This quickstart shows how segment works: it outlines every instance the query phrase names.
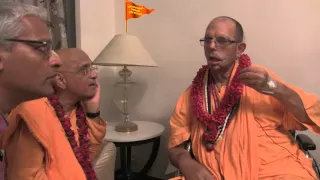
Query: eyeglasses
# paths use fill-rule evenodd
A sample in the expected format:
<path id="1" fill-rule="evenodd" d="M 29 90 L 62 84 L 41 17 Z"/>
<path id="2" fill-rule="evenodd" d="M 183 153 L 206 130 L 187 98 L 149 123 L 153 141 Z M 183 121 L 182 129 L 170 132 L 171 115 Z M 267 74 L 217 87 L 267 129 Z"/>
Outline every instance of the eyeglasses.
<path id="1" fill-rule="evenodd" d="M 237 43 L 241 42 L 239 41 L 230 40 L 224 37 L 218 37 L 216 38 L 202 38 L 199 40 L 201 45 L 202 46 L 206 45 L 210 45 L 213 41 L 214 42 L 216 46 L 225 46 L 233 43 Z"/>
<path id="2" fill-rule="evenodd" d="M 14 39 L 4 39 L 7 41 L 16 42 L 20 42 L 25 44 L 33 48 L 34 49 L 39 51 L 45 55 L 45 57 L 49 58 L 52 50 L 52 42 L 47 40 L 46 41 L 34 40 L 30 40 Z"/>
<path id="3" fill-rule="evenodd" d="M 97 71 L 98 69 L 98 67 L 96 66 L 90 66 L 85 68 L 78 70 L 80 71 L 75 72 L 69 71 L 61 71 L 59 72 L 68 73 L 79 74 L 83 75 L 87 75 L 94 71 Z"/>
<path id="4" fill-rule="evenodd" d="M 89 67 L 88 67 L 84 69 L 80 70 L 80 73 L 84 75 L 88 75 L 90 73 L 94 71 L 97 71 L 98 69 L 98 67 L 96 66 L 91 66 Z"/>

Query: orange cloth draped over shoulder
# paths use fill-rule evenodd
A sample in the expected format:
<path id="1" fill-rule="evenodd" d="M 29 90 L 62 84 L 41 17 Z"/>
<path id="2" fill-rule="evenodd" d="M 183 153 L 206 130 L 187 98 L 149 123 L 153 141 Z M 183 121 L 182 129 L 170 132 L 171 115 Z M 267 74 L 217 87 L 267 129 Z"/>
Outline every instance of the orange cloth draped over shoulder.
<path id="1" fill-rule="evenodd" d="M 316 125 L 312 126 L 302 123 L 297 119 L 274 97 L 262 94 L 251 88 L 245 86 L 243 92 L 238 110 L 232 119 L 229 126 L 217 142 L 213 151 L 208 152 L 202 142 L 202 135 L 204 131 L 203 125 L 197 121 L 192 112 L 190 98 L 191 86 L 180 96 L 170 121 L 169 140 L 168 145 L 169 149 L 187 141 L 191 136 L 192 148 L 196 160 L 206 167 L 213 175 L 216 180 L 272 180 L 277 179 L 298 180 L 312 180 L 317 179 L 314 171 L 312 167 L 312 160 L 305 157 L 305 155 L 300 149 L 288 130 L 306 130 L 307 128 L 316 133 L 320 133 L 320 107 L 319 98 L 315 95 L 306 93 L 299 89 L 280 80 L 271 71 L 267 70 L 271 76 L 285 84 L 297 93 L 302 99 L 306 112 L 310 118 Z M 219 94 L 219 100 L 223 97 L 227 86 L 223 86 Z M 232 77 L 234 76 L 237 66 L 233 68 Z M 212 96 L 210 101 L 215 102 Z M 206 82 L 207 75 L 203 82 Z M 212 109 L 214 112 L 214 104 Z"/>
<path id="2" fill-rule="evenodd" d="M 74 153 L 61 124 L 47 98 L 43 98 L 36 100 L 27 102 L 20 105 L 11 112 L 8 118 L 9 125 L 9 129 L 4 136 L 3 143 L 2 145 L 6 151 L 7 164 L 6 175 L 9 180 L 21 179 L 26 180 L 86 180 L 85 174 Z M 101 148 L 106 131 L 106 122 L 104 121 L 97 123 L 87 118 L 89 127 L 90 149 L 90 157 L 94 158 Z M 70 116 L 71 118 L 72 129 L 75 133 L 75 138 L 79 146 L 78 136 L 79 137 L 76 124 L 76 119 L 75 110 L 73 110 Z"/>

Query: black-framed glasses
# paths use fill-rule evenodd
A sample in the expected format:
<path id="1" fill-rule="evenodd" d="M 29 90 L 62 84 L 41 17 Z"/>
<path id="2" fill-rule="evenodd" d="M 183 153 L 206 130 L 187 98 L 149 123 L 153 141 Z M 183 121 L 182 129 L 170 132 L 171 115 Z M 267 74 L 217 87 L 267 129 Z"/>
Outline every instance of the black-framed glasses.
<path id="1" fill-rule="evenodd" d="M 52 49 L 52 42 L 48 40 L 42 40 L 44 41 L 38 40 L 31 40 L 15 39 L 5 39 L 6 41 L 15 42 L 20 42 L 25 44 L 33 48 L 34 49 L 39 51 L 43 53 L 46 57 L 50 57 L 50 56 Z"/>
<path id="2" fill-rule="evenodd" d="M 235 43 L 240 43 L 241 41 L 230 40 L 224 37 L 218 37 L 214 38 L 202 38 L 198 41 L 200 41 L 200 45 L 202 46 L 207 45 L 209 45 L 214 42 L 216 46 L 224 46 Z"/>
<path id="3" fill-rule="evenodd" d="M 71 71 L 66 71 L 60 70 L 60 72 L 65 73 L 71 73 L 76 74 L 87 75 L 94 71 L 97 71 L 98 69 L 98 67 L 96 66 L 91 66 L 81 69 L 80 70 L 75 72 Z"/>

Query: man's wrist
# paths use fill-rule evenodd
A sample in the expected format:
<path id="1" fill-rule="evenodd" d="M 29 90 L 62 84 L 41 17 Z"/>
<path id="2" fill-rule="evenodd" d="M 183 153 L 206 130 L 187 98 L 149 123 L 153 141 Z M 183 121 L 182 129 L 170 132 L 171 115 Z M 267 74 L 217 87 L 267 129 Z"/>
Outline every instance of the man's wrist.
<path id="1" fill-rule="evenodd" d="M 286 91 L 287 93 L 286 89 L 287 89 L 285 85 L 282 83 L 278 81 L 277 82 L 277 86 L 273 91 L 273 92 L 272 96 L 280 100 L 281 99 L 282 99 L 284 95 L 285 97 Z"/>
<path id="2" fill-rule="evenodd" d="M 278 81 L 269 76 L 265 86 L 261 91 L 263 93 L 268 95 L 275 96 L 275 94 L 279 93 L 279 90 L 282 90 L 278 88 L 282 88 L 281 85 L 282 85 L 281 82 Z"/>
<path id="3" fill-rule="evenodd" d="M 86 115 L 87 117 L 93 119 L 99 117 L 100 117 L 100 111 L 96 111 L 98 112 L 87 112 Z"/>

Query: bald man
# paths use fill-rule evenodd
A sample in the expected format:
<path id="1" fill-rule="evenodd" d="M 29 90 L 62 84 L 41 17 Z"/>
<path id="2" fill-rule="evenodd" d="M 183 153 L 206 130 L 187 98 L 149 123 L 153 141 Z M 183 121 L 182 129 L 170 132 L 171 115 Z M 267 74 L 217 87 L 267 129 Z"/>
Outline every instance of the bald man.
<path id="1" fill-rule="evenodd" d="M 97 74 L 88 55 L 80 49 L 72 48 L 74 49 L 64 49 L 57 52 L 63 62 L 56 79 L 56 93 L 54 96 L 27 102 L 20 105 L 11 112 L 8 118 L 9 124 L 9 129 L 5 136 L 3 145 L 6 151 L 7 159 L 7 177 L 11 180 L 43 180 L 47 179 L 72 180 L 96 180 L 97 177 L 92 164 L 92 161 L 100 151 L 106 131 L 106 122 L 100 118 L 99 101 L 100 103 L 100 88 L 97 82 Z"/>
<path id="2" fill-rule="evenodd" d="M 304 130 L 308 129 L 320 135 L 320 104 L 319 97 L 305 92 L 298 88 L 283 81 L 270 71 L 263 67 L 251 64 L 250 58 L 244 54 L 247 45 L 243 42 L 243 29 L 239 22 L 229 17 L 217 17 L 208 24 L 204 37 L 199 41 L 203 45 L 207 64 L 201 68 L 190 86 L 183 92 L 178 101 L 170 122 L 170 129 L 168 149 L 171 163 L 179 168 L 186 180 L 277 180 L 312 180 L 317 179 L 315 172 L 312 167 L 312 159 L 307 159 L 288 130 Z M 184 146 L 190 142 L 192 154 L 185 150 Z"/>

